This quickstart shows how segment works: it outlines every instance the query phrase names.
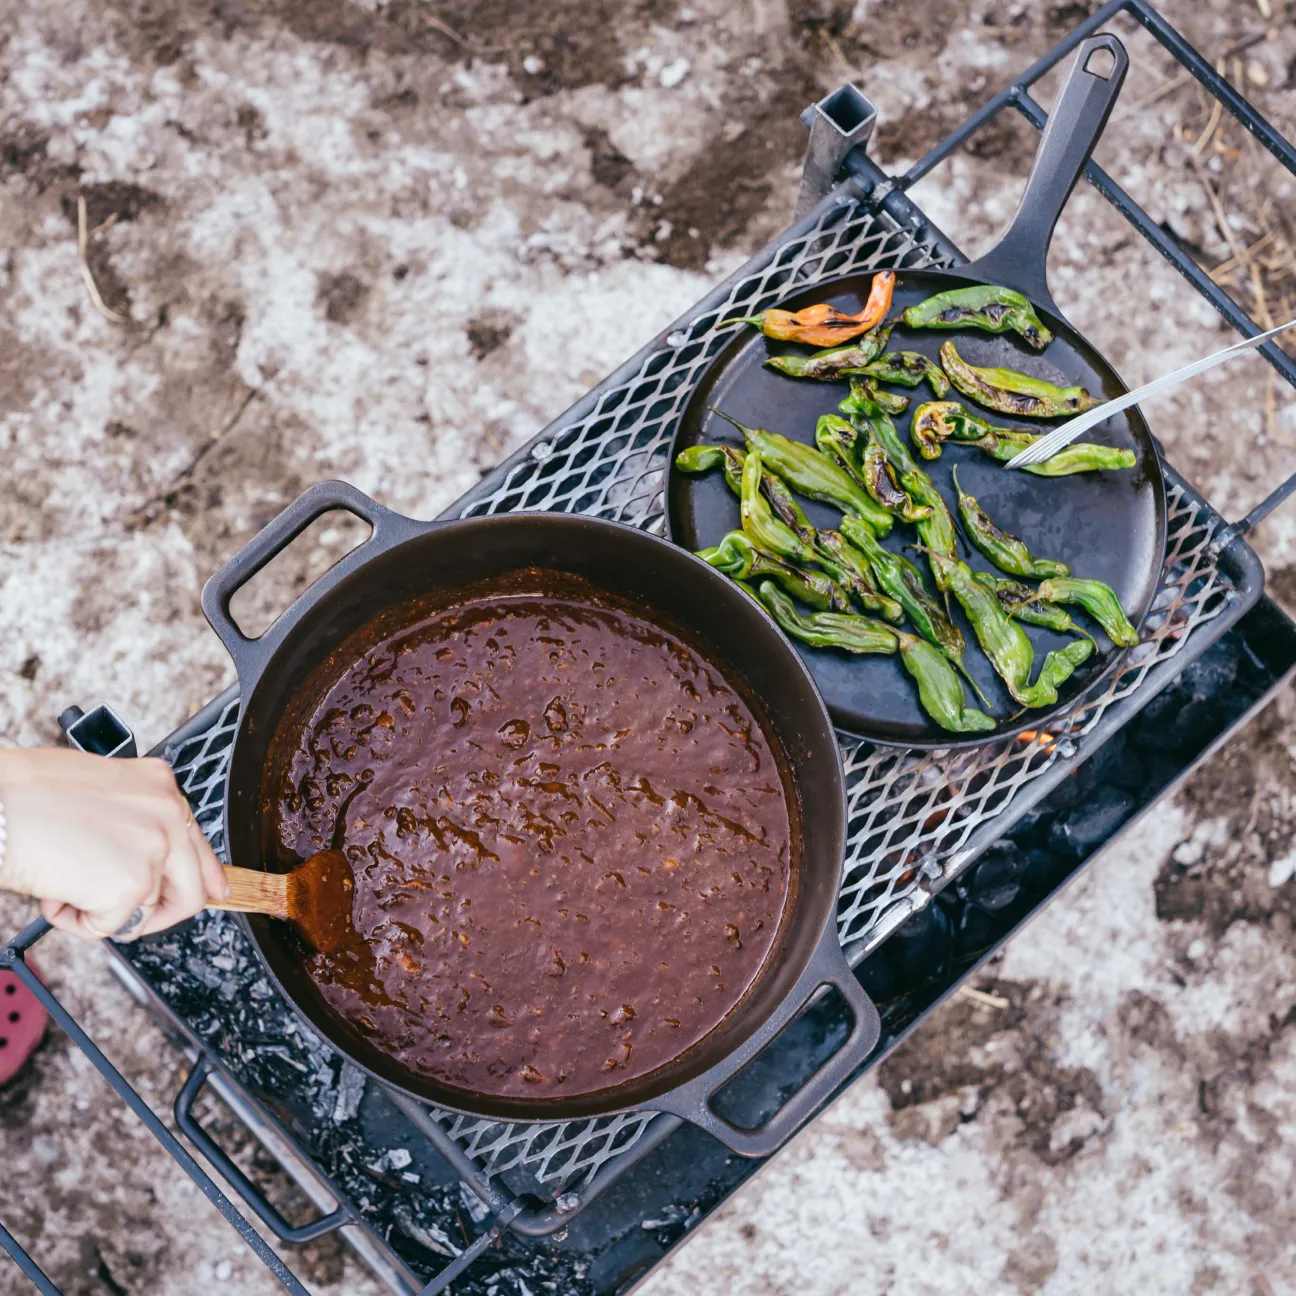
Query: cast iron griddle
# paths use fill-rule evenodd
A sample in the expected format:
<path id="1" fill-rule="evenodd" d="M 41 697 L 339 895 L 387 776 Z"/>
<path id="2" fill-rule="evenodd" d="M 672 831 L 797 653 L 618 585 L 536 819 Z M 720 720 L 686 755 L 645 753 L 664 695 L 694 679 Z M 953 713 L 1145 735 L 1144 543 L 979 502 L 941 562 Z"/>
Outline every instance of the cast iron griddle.
<path id="1" fill-rule="evenodd" d="M 1135 624 L 1141 622 L 1155 591 L 1163 557 L 1165 526 L 1164 489 L 1155 445 L 1138 410 L 1108 421 L 1086 439 L 1134 450 L 1139 461 L 1133 469 L 1050 478 L 1010 471 L 978 450 L 946 441 L 941 459 L 921 462 L 957 517 L 951 467 L 959 465 L 960 481 L 1000 526 L 1021 536 L 1038 556 L 1067 561 L 1076 575 L 1108 582 Z M 954 600 L 950 607 L 968 643 L 965 663 L 992 703 L 991 712 L 1002 723 L 994 733 L 961 740 L 936 726 L 920 708 L 915 687 L 897 657 L 863 656 L 798 644 L 838 727 L 864 738 L 911 747 L 946 747 L 975 743 L 1040 725 L 1104 675 L 1121 654 L 1078 609 L 1071 609 L 1078 622 L 1094 630 L 1101 649 L 1065 684 L 1055 708 L 1023 713 L 998 679 Z M 734 341 L 715 360 L 684 414 L 672 454 L 698 443 L 743 444 L 736 429 L 709 411 L 712 405 L 740 421 L 813 445 L 815 422 L 849 394 L 849 381 L 826 383 L 788 377 L 763 365 L 770 355 L 815 349 L 771 340 L 749 326 L 736 326 Z M 974 330 L 912 330 L 896 324 L 887 349 L 919 351 L 936 360 L 943 341 L 953 338 L 961 356 L 973 364 L 1007 366 L 1064 385 L 1079 384 L 1109 400 L 1127 389 L 1094 349 L 1060 318 L 1034 303 L 1056 340 L 1039 354 L 1014 335 L 994 336 Z M 740 527 L 738 503 L 719 470 L 693 477 L 671 468 L 667 519 L 672 539 L 694 551 L 717 543 L 727 531 Z M 863 273 L 805 291 L 779 304 L 792 311 L 822 300 L 855 314 L 863 307 L 873 276 Z M 932 271 L 900 272 L 889 319 L 936 292 L 983 280 Z M 888 388 L 914 397 L 909 411 L 893 420 L 906 442 L 913 409 L 936 396 L 925 382 L 918 389 Z M 997 425 L 1054 426 L 1056 421 L 1023 419 L 990 413 L 952 391 L 948 394 Z M 1046 652 L 1069 641 L 1069 636 L 1024 626 L 1036 649 L 1037 668 Z M 916 528 L 898 521 L 883 544 L 898 553 L 917 543 Z M 801 500 L 814 525 L 837 527 L 841 514 L 833 507 Z M 996 570 L 975 550 L 964 544 L 962 556 L 976 570 Z M 925 558 L 909 550 L 908 555 L 923 570 L 934 593 Z"/>

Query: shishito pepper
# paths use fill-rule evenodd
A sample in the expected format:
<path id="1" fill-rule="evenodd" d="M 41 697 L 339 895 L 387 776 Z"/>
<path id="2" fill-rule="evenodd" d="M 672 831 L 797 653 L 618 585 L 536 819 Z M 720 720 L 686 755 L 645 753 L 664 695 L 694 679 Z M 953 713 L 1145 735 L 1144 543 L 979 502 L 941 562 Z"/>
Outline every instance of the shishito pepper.
<path id="1" fill-rule="evenodd" d="M 827 571 L 847 574 L 853 581 L 844 576 L 837 576 L 838 583 L 850 588 L 865 611 L 875 613 L 891 623 L 900 623 L 904 618 L 904 608 L 897 600 L 878 590 L 875 576 L 867 559 L 860 551 L 851 545 L 837 531 L 825 530 L 818 533 L 816 547 L 822 565 Z M 860 597 L 858 591 L 861 586 L 869 591 L 869 598 Z"/>
<path id="2" fill-rule="evenodd" d="M 930 460 L 939 458 L 942 452 L 942 443 L 947 440 L 965 443 L 975 443 L 988 434 L 1028 433 L 1026 429 L 999 429 L 955 401 L 925 402 L 915 410 L 910 429 L 910 435 L 915 447 L 923 458 Z"/>
<path id="3" fill-rule="evenodd" d="M 962 682 L 944 653 L 923 639 L 898 630 L 893 632 L 898 640 L 902 663 L 918 688 L 920 702 L 924 710 L 941 728 L 954 733 L 976 733 L 992 731 L 996 726 L 995 719 L 968 705 Z"/>
<path id="4" fill-rule="evenodd" d="M 869 429 L 862 449 L 857 429 L 847 421 L 835 415 L 822 415 L 816 426 L 815 440 L 819 450 L 839 463 L 868 493 L 875 502 L 889 513 L 907 522 L 915 522 L 930 515 L 931 507 L 919 507 L 897 483 L 885 452 Z"/>
<path id="5" fill-rule="evenodd" d="M 778 624 L 786 633 L 815 647 L 833 647 L 860 654 L 894 654 L 897 650 L 896 631 L 864 616 L 831 612 L 817 612 L 807 615 L 799 613 L 790 598 L 770 580 L 764 580 L 757 589 L 760 599 Z"/>
<path id="6" fill-rule="evenodd" d="M 772 471 L 798 492 L 811 499 L 830 504 L 863 518 L 881 535 L 888 534 L 893 524 L 891 515 L 874 502 L 840 465 L 812 447 L 764 429 L 749 428 L 717 410 L 712 410 L 742 432 L 749 452 L 757 452 Z"/>
<path id="7" fill-rule="evenodd" d="M 977 285 L 940 293 L 904 311 L 902 318 L 905 325 L 914 328 L 948 329 L 970 327 L 997 334 L 1009 331 L 1016 332 L 1031 346 L 1041 351 L 1053 341 L 1053 335 L 1041 321 L 1029 301 L 1022 295 L 1008 288 L 985 285 Z"/>
<path id="8" fill-rule="evenodd" d="M 756 547 L 769 557 L 777 558 L 803 569 L 807 565 L 821 567 L 830 579 L 852 596 L 864 610 L 900 620 L 901 610 L 892 600 L 879 593 L 872 582 L 851 569 L 843 567 L 818 546 L 818 535 L 784 482 L 766 469 L 758 456 L 753 456 L 733 447 L 693 446 L 677 456 L 676 465 L 687 471 L 704 471 L 715 466 L 724 466 L 726 481 L 739 497 L 744 532 L 751 537 Z M 747 506 L 742 505 L 748 462 L 752 457 L 758 457 L 756 493 Z"/>
<path id="9" fill-rule="evenodd" d="M 928 381 L 937 397 L 944 397 L 949 390 L 950 382 L 941 368 L 925 355 L 910 351 L 887 352 L 879 358 L 863 366 L 863 373 L 876 381 L 888 382 L 909 387 L 917 387 L 924 381 Z"/>
<path id="10" fill-rule="evenodd" d="M 924 459 L 934 459 L 940 457 L 942 441 L 950 440 L 974 446 L 997 460 L 1006 462 L 1037 439 L 1038 435 L 1029 429 L 996 427 L 956 402 L 927 402 L 915 411 L 910 430 L 914 444 Z M 1090 471 L 1117 470 L 1133 467 L 1137 461 L 1134 451 L 1076 441 L 1041 464 L 1030 465 L 1024 470 L 1038 476 L 1055 477 Z"/>
<path id="11" fill-rule="evenodd" d="M 698 445 L 683 450 L 675 458 L 676 469 L 692 474 L 708 471 L 717 467 L 723 467 L 726 482 L 735 495 L 740 497 L 742 472 L 747 452 L 736 447 L 717 445 Z M 772 473 L 763 470 L 761 481 L 761 489 L 777 518 L 790 528 L 808 545 L 814 545 L 815 530 L 786 484 Z"/>
<path id="12" fill-rule="evenodd" d="M 943 498 L 933 482 L 912 457 L 892 422 L 877 404 L 870 389 L 862 382 L 852 381 L 851 395 L 841 402 L 839 409 L 851 415 L 853 421 L 865 424 L 876 438 L 896 472 L 899 485 L 919 508 L 926 508 L 931 511 L 917 522 L 919 538 L 928 549 L 952 558 L 957 555 L 957 541 L 952 517 Z M 942 588 L 939 569 L 932 567 L 938 588 Z"/>
<path id="13" fill-rule="evenodd" d="M 1050 603 L 1079 605 L 1098 622 L 1114 644 L 1120 647 L 1132 647 L 1139 643 L 1138 632 L 1125 613 L 1114 591 L 1106 584 L 1096 580 L 1062 577 L 1043 581 L 1036 592 L 1037 599 Z"/>
<path id="14" fill-rule="evenodd" d="M 1029 682 L 1034 660 L 1033 646 L 1020 625 L 1005 613 L 995 592 L 977 580 L 966 563 L 932 554 L 932 565 L 943 567 L 945 583 L 962 607 L 977 636 L 978 642 L 1016 701 L 1029 708 L 1052 706 L 1057 700 L 1058 688 L 1093 651 L 1092 642 L 1082 639 L 1049 653 L 1035 682 Z"/>
<path id="15" fill-rule="evenodd" d="M 981 696 L 979 689 L 964 665 L 965 642 L 961 632 L 938 601 L 931 595 L 918 568 L 906 558 L 884 548 L 872 533 L 856 519 L 844 516 L 841 525 L 842 537 L 831 531 L 820 532 L 820 543 L 849 562 L 850 545 L 856 546 L 867 562 L 880 588 L 899 603 L 920 634 L 942 651 Z"/>
<path id="16" fill-rule="evenodd" d="M 1034 589 L 1016 580 L 983 572 L 974 572 L 974 578 L 998 597 L 1001 606 L 1009 616 L 1023 623 L 1085 638 L 1096 644 L 1091 635 L 1074 621 L 1062 606 L 1040 602 Z"/>
<path id="17" fill-rule="evenodd" d="M 815 564 L 815 553 L 812 547 L 773 514 L 770 505 L 761 490 L 762 463 L 759 453 L 747 453 L 743 468 L 740 497 L 740 513 L 743 530 L 763 552 L 796 564 Z"/>
<path id="18" fill-rule="evenodd" d="M 1006 368 L 978 368 L 961 359 L 952 340 L 942 345 L 940 353 L 942 366 L 956 390 L 990 410 L 1013 415 L 1045 418 L 1065 416 L 1084 412 L 1101 402 L 1080 386 L 1063 388 L 1049 382 Z"/>
<path id="19" fill-rule="evenodd" d="M 850 611 L 850 599 L 846 592 L 827 575 L 806 570 L 761 552 L 745 532 L 733 531 L 724 536 L 718 545 L 698 552 L 698 556 L 715 568 L 739 581 L 772 579 L 787 593 L 816 610 L 845 613 Z"/>
<path id="20" fill-rule="evenodd" d="M 896 279 L 894 271 L 884 270 L 875 274 L 865 306 L 857 315 L 849 315 L 826 303 L 819 303 L 794 312 L 778 309 L 768 309 L 754 316 L 730 318 L 721 324 L 746 323 L 757 325 L 766 336 L 779 340 L 800 342 L 823 347 L 829 347 L 866 333 L 882 320 L 890 306 Z"/>
<path id="21" fill-rule="evenodd" d="M 1022 539 L 1000 529 L 976 499 L 962 489 L 956 466 L 953 471 L 953 480 L 958 496 L 958 510 L 968 536 L 972 542 L 999 570 L 1014 576 L 1038 579 L 1069 576 L 1071 571 L 1067 564 L 1052 560 L 1036 558 Z"/>
<path id="22" fill-rule="evenodd" d="M 770 357 L 764 362 L 767 366 L 793 377 L 830 381 L 859 370 L 882 354 L 889 339 L 892 325 L 885 325 L 876 327 L 851 343 L 819 351 L 811 355 L 785 355 Z"/>

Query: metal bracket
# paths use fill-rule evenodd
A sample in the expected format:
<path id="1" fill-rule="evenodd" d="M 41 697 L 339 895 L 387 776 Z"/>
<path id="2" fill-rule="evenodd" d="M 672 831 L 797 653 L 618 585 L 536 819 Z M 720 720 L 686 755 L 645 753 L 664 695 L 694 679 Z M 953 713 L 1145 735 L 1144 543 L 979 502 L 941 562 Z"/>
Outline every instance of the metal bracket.
<path id="1" fill-rule="evenodd" d="M 801 221 L 833 188 L 846 156 L 853 148 L 865 146 L 870 138 L 876 121 L 876 109 L 857 87 L 850 83 L 845 84 L 802 112 L 800 120 L 810 134 L 794 218 Z"/>
<path id="2" fill-rule="evenodd" d="M 101 704 L 87 713 L 77 706 L 68 707 L 58 718 L 58 723 L 63 730 L 69 746 L 82 751 L 107 757 L 135 758 L 138 754 L 135 734 L 109 705 Z"/>

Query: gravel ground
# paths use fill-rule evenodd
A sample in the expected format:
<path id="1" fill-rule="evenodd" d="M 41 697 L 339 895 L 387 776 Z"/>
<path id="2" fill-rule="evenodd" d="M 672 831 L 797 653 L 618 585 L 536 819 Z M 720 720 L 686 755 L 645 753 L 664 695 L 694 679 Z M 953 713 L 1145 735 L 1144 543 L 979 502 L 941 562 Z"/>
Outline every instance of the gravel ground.
<path id="1" fill-rule="evenodd" d="M 149 0 L 0 0 L 0 442 L 8 481 L 0 502 L 0 741 L 53 742 L 55 716 L 69 701 L 111 700 L 152 744 L 233 677 L 197 603 L 203 579 L 309 482 L 339 475 L 406 513 L 430 517 L 787 223 L 803 141 L 795 113 L 841 80 L 854 77 L 882 111 L 874 154 L 893 169 L 916 157 L 1086 13 L 1086 4 L 911 0 L 621 0 L 219 0 L 161 5 Z M 987 984 L 1008 1008 L 958 999 L 759 1175 L 646 1285 L 646 1292 L 1030 1291 L 1296 1292 L 1292 1152 L 1296 1137 L 1294 891 L 1296 714 L 1285 697 L 1171 803 L 1158 808 L 1010 949 Z M 58 1036 L 0 1098 L 6 1168 L 0 1214 L 70 1293 L 272 1291 L 253 1261 Z M 1204 105 L 1145 36 L 1131 35 L 1134 66 L 1098 158 L 1260 318 L 1292 314 L 1291 180 Z M 1225 330 L 1093 192 L 1077 192 L 1060 226 L 1050 266 L 1055 297 L 1132 382 L 1224 344 Z M 1217 373 L 1151 411 L 1172 460 L 1230 517 L 1246 510 L 1296 461 L 1296 400 L 1254 359 Z M 1289 134 L 1296 137 L 1296 37 L 1285 0 L 1166 0 L 1162 10 Z M 40 949 L 45 973 L 131 1077 L 165 1109 L 177 1083 L 177 1057 L 111 978 L 101 954 L 53 938 Z M 917 198 L 971 252 L 1010 215 L 1030 160 L 1030 130 L 1006 119 L 919 186 Z M 253 630 L 355 537 L 337 524 L 323 526 L 248 595 L 239 616 Z M 1296 514 L 1289 507 L 1255 535 L 1276 598 L 1296 605 Z M 379 1290 L 335 1243 L 295 1252 L 293 1263 L 318 1293 Z M 111 319 L 91 302 L 77 257 L 77 196 L 86 201 L 87 264 Z M 3 901 L 0 920 L 13 929 L 27 911 Z M 0 1291 L 26 1290 L 0 1268 Z"/>

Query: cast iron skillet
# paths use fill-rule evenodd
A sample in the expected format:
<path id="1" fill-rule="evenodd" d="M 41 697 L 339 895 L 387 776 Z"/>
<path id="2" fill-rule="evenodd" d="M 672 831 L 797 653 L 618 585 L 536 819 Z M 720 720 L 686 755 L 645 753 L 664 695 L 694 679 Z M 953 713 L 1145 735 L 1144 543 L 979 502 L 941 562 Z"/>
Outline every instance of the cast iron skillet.
<path id="1" fill-rule="evenodd" d="M 1046 128 L 1024 196 L 1007 232 L 988 254 L 955 272 L 899 270 L 891 316 L 937 292 L 977 282 L 1009 286 L 1027 295 L 1056 338 L 1042 355 L 1013 335 L 995 336 L 975 331 L 893 330 L 888 349 L 918 350 L 934 358 L 948 338 L 973 365 L 1004 365 L 1113 399 L 1128 389 L 1108 363 L 1062 316 L 1047 290 L 1046 255 L 1056 221 L 1108 118 L 1128 65 L 1124 48 L 1115 37 L 1103 34 L 1084 43 Z M 1025 537 L 1038 554 L 1071 562 L 1076 574 L 1111 584 L 1134 624 L 1141 623 L 1156 592 L 1166 541 L 1165 487 L 1156 444 L 1136 408 L 1107 421 L 1088 438 L 1135 450 L 1138 462 L 1132 470 L 1049 479 L 1006 470 L 980 452 L 946 443 L 941 459 L 921 462 L 951 506 L 956 496 L 950 470 L 957 463 L 961 483 L 1000 525 Z M 956 609 L 969 646 L 965 660 L 1003 721 L 995 732 L 961 740 L 936 726 L 918 706 L 915 689 L 896 657 L 864 657 L 797 644 L 839 728 L 876 742 L 922 748 L 971 747 L 1027 729 L 1039 729 L 1115 668 L 1123 654 L 1107 642 L 1067 683 L 1054 708 L 1020 714 Z M 795 380 L 763 367 L 766 357 L 793 349 L 745 327 L 717 357 L 685 411 L 671 455 L 694 443 L 742 443 L 734 428 L 709 412 L 712 405 L 742 422 L 812 444 L 816 420 L 848 393 L 848 384 Z M 739 523 L 738 506 L 718 471 L 694 477 L 672 470 L 667 494 L 670 536 L 689 551 L 712 545 Z M 794 310 L 822 300 L 856 313 L 866 300 L 873 274 L 857 274 L 806 290 L 778 304 Z M 1035 646 L 1037 663 L 1069 637 L 1025 626 Z M 917 540 L 913 528 L 898 522 L 884 544 L 897 551 Z M 808 504 L 807 511 L 815 525 L 836 526 L 841 514 L 827 506 Z M 1106 79 L 1085 66 L 1099 49 L 1109 51 L 1116 62 Z M 988 413 L 969 403 L 993 423 L 1014 425 L 1031 421 Z M 913 391 L 913 408 L 934 397 L 926 384 Z M 974 569 L 995 570 L 978 553 L 964 555 Z M 906 441 L 911 414 L 894 419 Z"/>
<path id="2" fill-rule="evenodd" d="M 880 1017 L 840 951 L 835 919 L 845 833 L 844 784 L 833 727 L 809 673 L 769 618 L 741 590 L 698 559 L 668 542 L 619 523 L 561 514 L 512 514 L 445 523 L 418 522 L 389 511 L 345 483 L 327 482 L 308 489 L 206 584 L 203 610 L 230 652 L 239 674 L 242 708 L 232 758 L 224 824 L 231 864 L 263 869 L 264 801 L 278 798 L 278 785 L 268 759 L 276 726 L 289 708 L 314 710 L 310 697 L 297 698 L 307 676 L 344 640 L 385 612 L 408 601 L 533 567 L 570 573 L 626 599 L 692 638 L 708 659 L 743 681 L 768 733 L 782 747 L 800 803 L 801 849 L 789 914 L 779 941 L 755 985 L 726 1019 L 692 1049 L 648 1075 L 596 1094 L 542 1102 L 483 1095 L 438 1083 L 407 1068 L 370 1043 L 328 1008 L 304 966 L 304 952 L 292 930 L 273 919 L 250 917 L 246 927 L 274 983 L 320 1035 L 367 1073 L 420 1101 L 476 1116 L 514 1122 L 578 1120 L 638 1107 L 672 1112 L 702 1127 L 742 1156 L 767 1156 L 814 1112 L 870 1053 L 880 1034 Z M 745 1130 L 720 1117 L 709 1104 L 714 1093 L 779 1033 L 826 983 L 846 999 L 855 1023 L 845 1043 L 765 1125 Z M 319 579 L 257 640 L 246 639 L 229 615 L 230 597 L 314 520 L 335 508 L 349 511 L 371 525 L 372 536 Z"/>

